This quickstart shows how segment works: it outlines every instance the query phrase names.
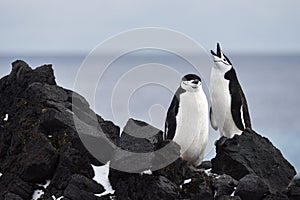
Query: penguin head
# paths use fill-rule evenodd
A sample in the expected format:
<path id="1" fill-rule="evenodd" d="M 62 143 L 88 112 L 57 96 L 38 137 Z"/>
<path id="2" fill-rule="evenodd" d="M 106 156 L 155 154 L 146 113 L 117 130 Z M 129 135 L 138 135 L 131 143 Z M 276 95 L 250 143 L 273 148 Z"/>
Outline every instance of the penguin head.
<path id="1" fill-rule="evenodd" d="M 199 90 L 202 86 L 201 82 L 201 78 L 195 74 L 188 74 L 184 76 L 181 81 L 181 88 L 189 92 L 195 92 L 199 91 Z"/>
<path id="2" fill-rule="evenodd" d="M 219 43 L 217 43 L 217 50 L 216 54 L 215 52 L 211 50 L 211 52 L 213 59 L 215 63 L 215 68 L 216 66 L 219 70 L 226 71 L 230 70 L 232 67 L 232 65 L 230 61 L 227 57 L 222 51 L 220 47 Z"/>

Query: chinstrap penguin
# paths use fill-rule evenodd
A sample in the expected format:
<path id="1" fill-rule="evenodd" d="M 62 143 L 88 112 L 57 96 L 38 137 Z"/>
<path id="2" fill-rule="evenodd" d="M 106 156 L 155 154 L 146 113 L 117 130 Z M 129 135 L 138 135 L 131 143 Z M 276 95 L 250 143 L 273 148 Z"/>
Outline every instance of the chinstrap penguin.
<path id="1" fill-rule="evenodd" d="M 222 52 L 219 44 L 217 44 L 217 52 L 211 51 L 214 62 L 211 72 L 210 83 L 210 96 L 211 100 L 210 117 L 211 124 L 214 129 L 217 130 L 219 129 L 220 135 L 225 137 L 232 138 L 236 134 L 240 135 L 247 128 L 251 129 L 251 125 L 249 113 L 246 99 L 238 80 L 235 70 L 232 65 L 230 61 Z"/>
<path id="2" fill-rule="evenodd" d="M 208 104 L 206 96 L 203 90 L 200 77 L 194 74 L 188 74 L 182 78 L 180 85 L 173 98 L 170 106 L 168 110 L 165 125 L 165 139 L 169 139 L 174 141 L 180 145 L 181 149 L 180 153 L 182 158 L 187 161 L 191 164 L 196 167 L 201 164 L 204 157 L 205 149 L 208 141 L 209 121 Z"/>

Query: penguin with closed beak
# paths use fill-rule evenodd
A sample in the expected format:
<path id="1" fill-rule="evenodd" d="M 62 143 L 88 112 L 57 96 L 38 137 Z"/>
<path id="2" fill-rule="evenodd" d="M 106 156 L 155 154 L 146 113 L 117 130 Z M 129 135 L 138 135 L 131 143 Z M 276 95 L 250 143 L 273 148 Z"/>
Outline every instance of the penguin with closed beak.
<path id="1" fill-rule="evenodd" d="M 169 139 L 174 141 L 180 145 L 181 149 L 180 153 L 182 158 L 187 161 L 192 165 L 196 167 L 200 165 L 204 157 L 205 149 L 208 141 L 209 121 L 208 104 L 206 96 L 202 88 L 201 78 L 194 74 L 188 74 L 183 77 L 181 81 L 180 85 L 173 98 L 170 106 L 168 110 L 165 125 L 165 139 Z"/>

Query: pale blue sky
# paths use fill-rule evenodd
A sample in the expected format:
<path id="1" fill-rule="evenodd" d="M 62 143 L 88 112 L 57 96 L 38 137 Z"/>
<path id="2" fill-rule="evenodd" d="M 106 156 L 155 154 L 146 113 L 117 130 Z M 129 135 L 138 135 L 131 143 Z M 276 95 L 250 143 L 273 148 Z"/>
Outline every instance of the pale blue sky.
<path id="1" fill-rule="evenodd" d="M 87 1 L 55 0 L 48 1 L 34 0 L 0 0 L 0 54 L 37 53 L 87 53 L 102 41 L 111 36 L 130 29 L 145 27 L 160 27 L 177 30 L 193 38 L 200 43 L 207 49 L 215 48 L 215 42 L 220 42 L 225 50 L 235 52 L 300 53 L 300 0 L 254 0 L 250 1 L 228 0 L 201 1 L 197 0 L 185 1 L 163 0 L 123 0 L 115 1 L 91 0 Z"/>

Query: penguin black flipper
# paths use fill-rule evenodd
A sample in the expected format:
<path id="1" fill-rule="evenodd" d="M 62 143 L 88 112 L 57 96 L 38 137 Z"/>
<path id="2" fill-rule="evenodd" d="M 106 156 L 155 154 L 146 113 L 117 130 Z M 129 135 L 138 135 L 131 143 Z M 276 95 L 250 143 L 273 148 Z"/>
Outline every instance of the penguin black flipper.
<path id="1" fill-rule="evenodd" d="M 178 111 L 179 106 L 179 102 L 180 94 L 181 94 L 185 91 L 180 87 L 176 92 L 173 98 L 170 106 L 168 110 L 166 119 L 165 126 L 164 138 L 172 140 L 174 138 L 176 129 L 176 118 Z"/>
<path id="2" fill-rule="evenodd" d="M 246 129 L 246 128 L 250 128 L 251 130 L 251 122 L 246 99 L 241 87 L 238 81 L 234 68 L 232 68 L 227 72 L 225 74 L 225 79 L 229 80 L 229 89 L 232 101 L 231 102 L 231 111 L 234 123 L 235 123 L 238 128 L 242 131 Z"/>
<path id="3" fill-rule="evenodd" d="M 239 88 L 239 93 L 241 97 L 242 103 L 242 112 L 243 112 L 242 114 L 244 122 L 245 128 L 246 130 L 247 128 L 252 129 L 251 123 L 250 116 L 247 103 L 246 98 L 244 94 L 240 85 L 241 84 L 238 84 Z"/>

